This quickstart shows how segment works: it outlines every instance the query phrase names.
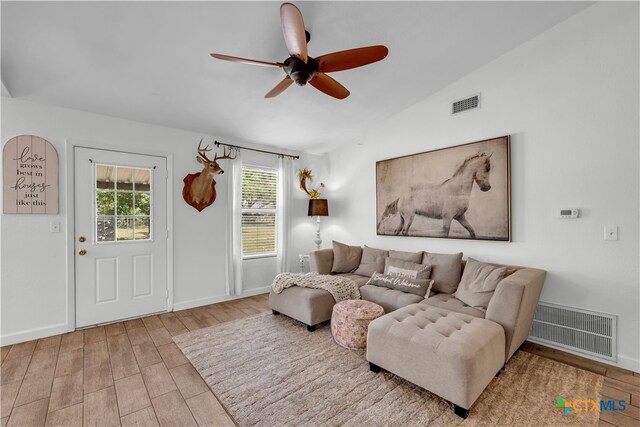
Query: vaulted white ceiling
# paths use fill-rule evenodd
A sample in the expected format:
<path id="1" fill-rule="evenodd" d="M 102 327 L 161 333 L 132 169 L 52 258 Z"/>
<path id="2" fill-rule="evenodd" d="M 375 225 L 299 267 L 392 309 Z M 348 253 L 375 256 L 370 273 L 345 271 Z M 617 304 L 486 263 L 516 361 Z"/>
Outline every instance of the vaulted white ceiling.
<path id="1" fill-rule="evenodd" d="M 386 60 L 366 67 L 331 74 L 351 91 L 351 96 L 340 102 L 310 87 L 292 86 L 276 99 L 263 99 L 264 95 L 284 77 L 283 70 L 216 61 L 208 55 L 213 52 L 270 61 L 282 61 L 288 56 L 280 28 L 278 2 L 1 2 L 2 81 L 13 97 L 146 122 L 300 150 L 327 151 L 358 136 L 374 123 L 404 109 L 571 16 L 590 4 L 581 2 L 297 2 L 311 36 L 308 53 L 312 56 L 374 44 L 386 44 L 390 52 Z"/>

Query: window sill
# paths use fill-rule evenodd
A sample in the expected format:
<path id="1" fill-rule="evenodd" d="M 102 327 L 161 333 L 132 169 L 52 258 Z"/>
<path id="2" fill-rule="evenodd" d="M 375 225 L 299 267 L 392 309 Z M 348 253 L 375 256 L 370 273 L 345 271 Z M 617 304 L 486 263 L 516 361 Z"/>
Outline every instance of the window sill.
<path id="1" fill-rule="evenodd" d="M 277 257 L 277 254 L 275 253 L 271 253 L 273 254 L 262 254 L 250 255 L 246 255 L 241 258 L 244 260 L 249 260 L 265 258 L 273 258 Z"/>

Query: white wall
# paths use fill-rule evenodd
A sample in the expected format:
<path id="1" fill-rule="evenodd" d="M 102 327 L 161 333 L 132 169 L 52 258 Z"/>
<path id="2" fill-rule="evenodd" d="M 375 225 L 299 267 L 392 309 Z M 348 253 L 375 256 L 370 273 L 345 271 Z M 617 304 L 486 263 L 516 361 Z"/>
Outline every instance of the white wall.
<path id="1" fill-rule="evenodd" d="M 182 178 L 188 173 L 195 173 L 201 169 L 195 158 L 195 146 L 201 137 L 211 144 L 215 138 L 197 133 L 140 123 L 67 109 L 2 97 L 2 143 L 17 135 L 32 134 L 45 138 L 55 146 L 60 160 L 60 215 L 2 215 L 1 292 L 1 334 L 3 344 L 36 338 L 66 331 L 73 327 L 74 319 L 66 318 L 69 311 L 68 289 L 69 284 L 67 230 L 67 201 L 71 191 L 67 187 L 67 150 L 70 143 L 133 151 L 148 150 L 173 156 L 173 169 L 174 307 L 180 309 L 225 300 L 225 238 L 227 206 L 226 174 L 216 179 L 217 198 L 214 204 L 200 213 L 182 200 Z M 253 293 L 264 291 L 275 274 L 275 258 L 245 262 L 245 271 L 249 270 L 244 287 Z M 246 162 L 277 166 L 277 158 L 253 153 L 245 150 L 242 155 Z M 49 232 L 49 224 L 52 220 L 62 223 L 62 231 L 56 235 Z M 310 155 L 304 155 L 295 165 L 305 165 Z M 224 142 L 248 145 L 225 137 Z M 310 244 L 304 250 L 312 249 Z M 294 205 L 296 212 L 301 210 Z"/>
<path id="2" fill-rule="evenodd" d="M 335 221 L 328 231 L 327 238 L 376 247 L 441 252 L 463 251 L 465 255 L 484 260 L 543 268 L 549 272 L 541 300 L 619 315 L 619 364 L 639 370 L 639 174 L 639 32 L 637 3 L 596 4 L 427 99 L 380 124 L 354 143 L 329 154 L 330 178 L 326 180 Z M 513 243 L 376 236 L 375 195 L 375 161 L 499 136 L 512 135 L 512 203 Z M 481 110 L 453 116 L 449 114 L 451 101 L 482 92 Z M 557 216 L 559 208 L 580 207 L 583 216 L 577 220 L 560 220 Z M 603 241 L 603 228 L 606 223 L 620 226 L 620 241 Z"/>

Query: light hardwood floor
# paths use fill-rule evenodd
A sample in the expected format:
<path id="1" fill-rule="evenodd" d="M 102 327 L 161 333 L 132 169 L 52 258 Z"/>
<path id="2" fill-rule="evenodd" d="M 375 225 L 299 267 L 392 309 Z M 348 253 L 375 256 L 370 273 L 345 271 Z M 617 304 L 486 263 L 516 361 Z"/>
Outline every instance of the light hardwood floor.
<path id="1" fill-rule="evenodd" d="M 234 426 L 234 423 L 200 376 L 172 341 L 172 336 L 220 323 L 269 312 L 267 294 L 171 313 L 156 315 L 92 328 L 2 348 L 0 426 L 119 426 L 205 426 Z"/>
<path id="2" fill-rule="evenodd" d="M 121 322 L 1 348 L 1 426 L 85 425 L 116 426 L 193 426 L 197 425 L 234 426 L 234 422 L 172 340 L 172 336 L 220 323 L 269 312 L 267 294 L 254 297 Z M 602 398 L 623 399 L 631 404 L 625 413 L 602 412 L 601 426 L 640 426 L 640 375 L 526 342 L 521 349 L 606 376 Z"/>

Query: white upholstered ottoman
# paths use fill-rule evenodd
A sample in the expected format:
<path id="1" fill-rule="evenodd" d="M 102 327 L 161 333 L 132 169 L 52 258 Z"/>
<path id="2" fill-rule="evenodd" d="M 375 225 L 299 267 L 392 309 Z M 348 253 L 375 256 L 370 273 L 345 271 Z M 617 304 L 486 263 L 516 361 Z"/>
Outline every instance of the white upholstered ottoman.
<path id="1" fill-rule="evenodd" d="M 373 371 L 377 372 L 382 368 L 407 380 L 453 403 L 456 414 L 466 417 L 471 406 L 494 377 L 503 368 L 505 361 L 505 339 L 503 327 L 492 321 L 423 304 L 413 304 L 390 313 L 371 322 L 368 329 L 367 348 L 367 358 Z"/>

